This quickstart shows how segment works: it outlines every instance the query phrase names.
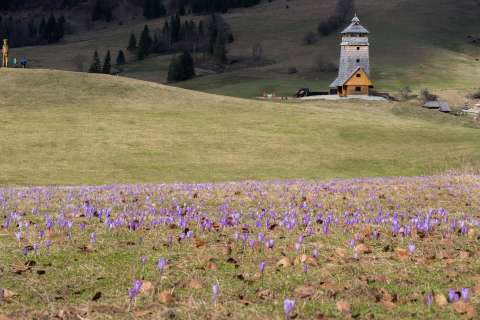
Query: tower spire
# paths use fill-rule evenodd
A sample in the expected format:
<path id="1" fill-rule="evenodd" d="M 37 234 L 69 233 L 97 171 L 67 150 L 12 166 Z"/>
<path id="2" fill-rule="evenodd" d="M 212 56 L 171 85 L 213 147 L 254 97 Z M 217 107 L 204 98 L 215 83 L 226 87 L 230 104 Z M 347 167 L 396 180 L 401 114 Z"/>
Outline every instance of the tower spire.
<path id="1" fill-rule="evenodd" d="M 353 20 L 352 18 L 352 23 L 357 24 L 359 24 L 360 20 L 357 15 L 357 13 L 356 11 Z"/>

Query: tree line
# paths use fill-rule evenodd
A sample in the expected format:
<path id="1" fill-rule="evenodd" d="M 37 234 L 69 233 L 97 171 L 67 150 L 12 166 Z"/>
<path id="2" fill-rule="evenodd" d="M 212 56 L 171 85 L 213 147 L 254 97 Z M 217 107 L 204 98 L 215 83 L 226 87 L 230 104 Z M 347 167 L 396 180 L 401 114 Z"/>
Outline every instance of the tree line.
<path id="1" fill-rule="evenodd" d="M 141 6 L 144 8 L 144 16 L 149 19 L 156 18 L 166 15 L 166 13 L 183 15 L 187 13 L 205 14 L 214 13 L 226 13 L 229 9 L 254 6 L 260 3 L 262 0 L 129 0 L 130 4 Z M 55 10 L 69 8 L 74 8 L 79 5 L 86 2 L 85 0 L 0 0 L 0 10 L 15 10 L 34 9 Z M 117 0 L 93 0 L 91 8 L 91 14 L 92 20 L 103 20 L 110 21 L 112 18 L 112 9 L 120 2 Z"/>
<path id="2" fill-rule="evenodd" d="M 177 12 L 180 14 L 182 14 L 189 11 L 193 13 L 203 14 L 208 13 L 226 13 L 229 9 L 254 6 L 259 4 L 262 0 L 173 0 L 173 6 L 176 6 Z"/>
<path id="3" fill-rule="evenodd" d="M 11 16 L 0 16 L 0 38 L 4 38 L 9 39 L 9 46 L 14 47 L 28 46 L 35 45 L 50 44 L 58 42 L 64 37 L 67 27 L 67 21 L 63 15 L 57 18 L 52 13 L 47 19 L 44 15 L 41 19 L 30 19 L 28 20 L 16 19 Z"/>
<path id="4" fill-rule="evenodd" d="M 146 24 L 138 37 L 135 33 L 131 33 L 127 45 L 127 51 L 138 60 L 143 60 L 152 54 L 175 54 L 170 64 L 168 80 L 172 82 L 185 80 L 194 76 L 194 60 L 191 53 L 203 53 L 205 60 L 210 60 L 218 65 L 222 65 L 227 62 L 227 44 L 234 41 L 233 35 L 229 26 L 221 16 L 216 14 L 211 14 L 207 19 L 196 22 L 189 20 L 184 20 L 178 15 L 171 16 L 164 24 L 162 28 L 152 32 Z M 97 52 L 95 52 L 89 72 L 96 73 L 110 73 L 111 69 L 111 56 L 109 51 L 102 66 Z M 117 53 L 116 65 L 120 66 L 126 63 L 125 51 L 121 50 Z"/>
<path id="5" fill-rule="evenodd" d="M 204 53 L 214 58 L 216 62 L 221 63 L 226 62 L 227 44 L 234 41 L 233 35 L 229 26 L 221 16 L 216 14 L 210 15 L 206 21 L 202 20 L 197 23 L 192 20 L 182 20 L 178 14 L 171 17 L 166 21 L 161 29 L 151 32 L 147 24 L 138 38 L 135 34 L 131 32 L 127 47 L 127 50 L 136 56 L 138 60 L 142 60 L 149 55 L 153 53 L 162 54 L 186 51 L 198 53 Z"/>
<path id="6" fill-rule="evenodd" d="M 46 10 L 59 9 L 72 8 L 85 1 L 83 0 L 60 0 L 62 1 L 54 0 L 0 0 L 0 10 L 4 11 L 11 10 L 9 11 L 20 9 L 36 9 L 40 8 Z"/>

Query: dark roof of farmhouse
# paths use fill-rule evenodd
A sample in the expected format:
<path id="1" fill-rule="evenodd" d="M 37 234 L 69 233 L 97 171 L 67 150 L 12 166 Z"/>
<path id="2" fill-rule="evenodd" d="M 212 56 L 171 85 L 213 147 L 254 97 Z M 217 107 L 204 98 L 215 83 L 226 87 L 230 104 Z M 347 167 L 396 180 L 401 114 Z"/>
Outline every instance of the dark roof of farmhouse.
<path id="1" fill-rule="evenodd" d="M 342 30 L 342 34 L 356 33 L 357 34 L 369 34 L 369 32 L 366 28 L 361 25 L 360 24 L 360 19 L 359 19 L 356 14 L 355 16 L 352 20 L 352 22 L 343 32 Z"/>

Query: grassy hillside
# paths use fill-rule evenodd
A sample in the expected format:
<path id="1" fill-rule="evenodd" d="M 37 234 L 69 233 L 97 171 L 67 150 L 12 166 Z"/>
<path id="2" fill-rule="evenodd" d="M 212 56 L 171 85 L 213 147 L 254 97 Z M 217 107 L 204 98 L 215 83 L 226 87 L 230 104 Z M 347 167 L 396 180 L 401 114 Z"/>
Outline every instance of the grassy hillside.
<path id="1" fill-rule="evenodd" d="M 455 117 L 422 110 L 414 106 L 392 103 L 351 103 L 313 102 L 298 104 L 274 104 L 206 94 L 114 76 L 95 76 L 87 74 L 44 70 L 0 70 L 0 139 L 2 150 L 0 161 L 0 185 L 87 184 L 174 181 L 209 181 L 251 179 L 351 177 L 368 176 L 429 174 L 453 168 L 462 168 L 480 165 L 480 142 L 477 130 Z"/>
<path id="2" fill-rule="evenodd" d="M 454 89 L 464 93 L 478 87 L 480 82 L 480 47 L 467 43 L 467 35 L 478 35 L 480 7 L 479 1 L 461 0 L 453 2 L 448 0 L 402 0 L 382 1 L 357 1 L 358 12 L 362 22 L 371 32 L 373 77 L 379 90 L 395 91 L 407 84 L 416 90 L 425 87 L 441 92 L 445 89 Z M 316 44 L 308 46 L 302 44 L 303 35 L 308 31 L 315 31 L 319 21 L 332 12 L 335 1 L 300 0 L 289 2 L 281 0 L 262 4 L 253 8 L 235 10 L 224 16 L 232 27 L 236 40 L 229 49 L 230 57 L 243 61 L 235 70 L 227 73 L 204 76 L 181 84 L 182 87 L 209 92 L 244 97 L 253 97 L 265 91 L 291 95 L 299 87 L 308 86 L 315 89 L 324 89 L 336 75 L 311 71 L 312 67 L 321 55 L 325 61 L 337 61 L 339 52 L 339 39 L 337 34 L 320 38 Z M 82 56 L 87 65 L 95 48 L 103 55 L 108 48 L 115 52 L 126 46 L 130 30 L 139 33 L 146 21 L 134 19 L 123 21 L 123 25 L 114 25 L 68 36 L 64 43 L 51 46 L 16 49 L 12 55 L 29 57 L 32 61 L 32 66 L 71 70 L 77 69 L 72 58 Z M 166 78 L 166 72 L 170 56 L 153 58 L 140 62 L 133 62 L 126 67 L 124 75 L 131 77 L 163 83 Z M 253 44 L 262 43 L 266 65 L 258 67 L 247 67 Z M 152 29 L 163 25 L 163 19 L 148 22 Z M 299 74 L 287 75 L 288 67 L 297 67 Z"/>

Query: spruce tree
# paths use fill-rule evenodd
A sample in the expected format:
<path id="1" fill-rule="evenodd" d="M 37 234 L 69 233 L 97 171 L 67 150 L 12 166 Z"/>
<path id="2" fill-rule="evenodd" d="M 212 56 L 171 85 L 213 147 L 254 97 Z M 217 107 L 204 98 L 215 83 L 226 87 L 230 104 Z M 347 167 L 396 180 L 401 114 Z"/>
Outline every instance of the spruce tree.
<path id="1" fill-rule="evenodd" d="M 173 57 L 171 62 L 169 66 L 168 76 L 167 78 L 168 82 L 178 82 L 187 80 L 195 76 L 194 63 L 191 55 L 189 51 L 185 51 L 178 57 Z"/>
<path id="2" fill-rule="evenodd" d="M 57 21 L 56 20 L 55 16 L 52 14 L 51 14 L 47 22 L 45 29 L 45 33 L 44 38 L 46 39 L 48 43 L 52 43 L 56 42 Z"/>
<path id="3" fill-rule="evenodd" d="M 143 60 L 149 53 L 152 44 L 152 40 L 150 36 L 148 25 L 145 25 L 144 29 L 143 30 L 138 44 L 137 53 L 137 59 L 139 60 Z"/>
<path id="4" fill-rule="evenodd" d="M 216 40 L 213 49 L 213 57 L 217 63 L 221 64 L 225 63 L 227 59 L 226 55 L 227 53 L 225 36 L 223 32 L 219 32 L 216 38 Z"/>
<path id="5" fill-rule="evenodd" d="M 123 51 L 121 50 L 119 50 L 116 60 L 116 65 L 124 65 L 126 63 L 126 59 Z"/>
<path id="6" fill-rule="evenodd" d="M 181 81 L 178 79 L 181 79 L 182 75 L 181 73 L 179 61 L 178 61 L 177 57 L 173 57 L 171 62 L 169 66 L 168 74 L 167 79 L 168 82 L 176 82 Z"/>
<path id="7" fill-rule="evenodd" d="M 152 0 L 144 0 L 143 14 L 145 18 L 150 19 L 153 17 L 152 12 Z"/>
<path id="8" fill-rule="evenodd" d="M 137 48 L 137 42 L 135 34 L 132 32 L 130 36 L 128 45 L 127 50 L 132 52 L 136 50 Z"/>
<path id="9" fill-rule="evenodd" d="M 101 0 L 96 0 L 95 6 L 94 6 L 92 14 L 92 20 L 94 21 L 98 20 L 102 17 L 103 11 Z"/>
<path id="10" fill-rule="evenodd" d="M 215 44 L 217 39 L 218 31 L 218 27 L 217 16 L 214 14 L 212 14 L 209 19 L 208 22 L 207 30 L 208 34 L 208 53 L 212 55 L 213 55 L 214 51 Z"/>
<path id="11" fill-rule="evenodd" d="M 111 72 L 111 57 L 110 50 L 108 50 L 106 56 L 104 60 L 103 68 L 102 69 L 102 73 L 106 74 L 110 74 Z"/>
<path id="12" fill-rule="evenodd" d="M 61 39 L 65 34 L 65 28 L 66 20 L 64 16 L 65 15 L 61 15 L 59 19 L 57 21 L 57 37 L 58 37 L 57 41 Z"/>
<path id="13" fill-rule="evenodd" d="M 181 81 L 190 79 L 191 78 L 195 75 L 194 62 L 190 52 L 185 50 L 182 54 L 179 59 L 179 63 L 181 67 L 182 74 Z"/>
<path id="14" fill-rule="evenodd" d="M 103 14 L 104 17 L 106 22 L 111 22 L 113 18 L 112 11 L 112 5 L 110 0 L 106 0 L 106 3 L 104 7 Z"/>
<path id="15" fill-rule="evenodd" d="M 93 57 L 92 64 L 90 65 L 89 72 L 92 73 L 101 73 L 102 69 L 98 53 L 95 49 L 95 51 Z"/>

